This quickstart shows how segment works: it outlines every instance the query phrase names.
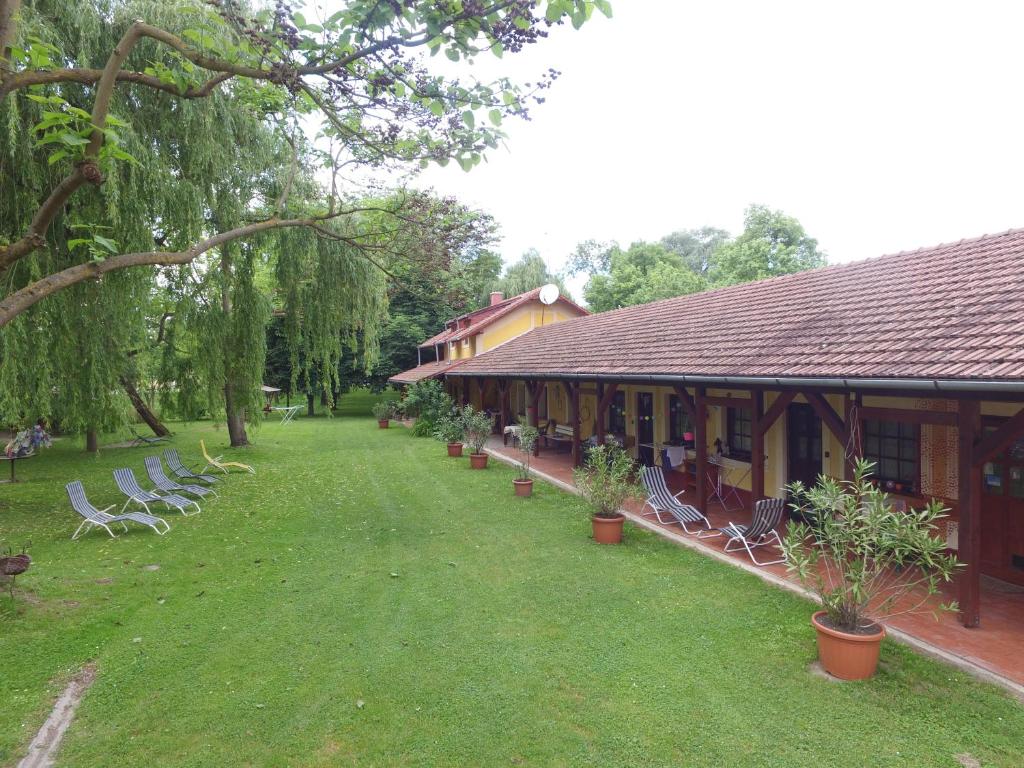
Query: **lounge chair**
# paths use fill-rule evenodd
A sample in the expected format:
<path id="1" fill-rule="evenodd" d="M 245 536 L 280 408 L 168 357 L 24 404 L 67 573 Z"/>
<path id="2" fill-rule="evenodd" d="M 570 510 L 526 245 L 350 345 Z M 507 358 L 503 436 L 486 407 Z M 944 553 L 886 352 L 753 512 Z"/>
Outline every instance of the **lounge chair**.
<path id="1" fill-rule="evenodd" d="M 208 495 L 217 496 L 216 492 L 210 488 L 192 484 L 183 485 L 171 480 L 164 472 L 159 455 L 153 455 L 145 458 L 144 462 L 146 467 L 147 473 L 156 490 L 174 494 L 180 493 L 187 493 L 202 498 Z"/>
<path id="2" fill-rule="evenodd" d="M 641 509 L 641 515 L 655 515 L 659 522 L 663 524 L 679 523 L 687 534 L 704 538 L 722 535 L 712 528 L 707 518 L 696 508 L 691 505 L 684 504 L 677 499 L 680 494 L 673 495 L 667 486 L 662 468 L 657 466 L 646 466 L 641 468 L 641 478 L 648 494 L 643 508 L 649 507 L 653 511 L 644 513 Z M 703 532 L 690 530 L 686 523 L 701 524 L 707 529 Z"/>
<path id="3" fill-rule="evenodd" d="M 168 508 L 175 507 L 184 515 L 191 514 L 186 511 L 187 505 L 194 505 L 197 512 L 202 511 L 197 502 L 177 494 L 169 494 L 162 496 L 150 491 L 143 490 L 137 481 L 131 469 L 127 468 L 113 470 L 115 482 L 123 494 L 128 497 L 122 511 L 133 501 L 142 505 L 149 514 L 148 503 L 154 503 L 159 502 L 165 504 Z"/>
<path id="4" fill-rule="evenodd" d="M 786 561 L 785 557 L 767 562 L 758 562 L 752 549 L 773 543 L 781 549 L 782 543 L 777 530 L 783 518 L 785 503 L 783 499 L 770 498 L 760 500 L 755 504 L 754 511 L 750 525 L 742 526 L 730 522 L 728 526 L 717 530 L 729 537 L 725 547 L 726 552 L 738 551 L 739 546 L 729 546 L 737 543 L 745 549 L 753 562 L 757 565 L 762 566 L 782 563 Z"/>
<path id="5" fill-rule="evenodd" d="M 124 514 L 112 515 L 107 512 L 116 504 L 102 510 L 95 508 L 86 498 L 83 485 L 80 481 L 73 481 L 65 486 L 73 509 L 84 519 L 72 536 L 73 541 L 96 526 L 106 530 L 111 537 L 117 537 L 109 528 L 110 523 L 120 523 L 127 533 L 128 529 L 124 521 L 130 520 L 152 528 L 157 534 L 162 535 L 170 530 L 170 526 L 164 519 L 141 512 L 132 512 Z M 160 524 L 164 525 L 164 530 L 160 530 Z"/>
<path id="6" fill-rule="evenodd" d="M 164 459 L 171 470 L 178 478 L 186 480 L 197 480 L 211 484 L 220 481 L 216 476 L 205 474 L 195 473 L 184 465 L 175 449 L 166 449 L 163 453 Z"/>
<path id="7" fill-rule="evenodd" d="M 133 437 L 131 443 L 131 447 L 160 443 L 168 441 L 168 438 L 163 436 L 149 436 L 141 435 L 134 427 L 130 427 L 130 431 Z"/>
<path id="8" fill-rule="evenodd" d="M 255 474 L 255 469 L 248 465 L 236 462 L 222 462 L 223 456 L 211 457 L 207 452 L 204 441 L 200 439 L 200 448 L 207 463 L 203 471 L 211 467 L 222 471 L 226 474 L 229 474 L 228 468 L 232 467 L 241 469 L 251 473 Z"/>

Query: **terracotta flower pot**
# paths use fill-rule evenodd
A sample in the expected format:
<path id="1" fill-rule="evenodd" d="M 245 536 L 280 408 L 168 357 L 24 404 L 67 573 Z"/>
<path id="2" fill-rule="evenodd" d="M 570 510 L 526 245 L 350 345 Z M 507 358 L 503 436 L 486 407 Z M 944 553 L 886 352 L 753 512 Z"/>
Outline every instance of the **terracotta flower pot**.
<path id="1" fill-rule="evenodd" d="M 380 419 L 382 420 L 378 420 L 378 425 L 380 429 L 385 429 L 389 428 L 389 420 L 387 419 Z"/>
<path id="2" fill-rule="evenodd" d="M 483 453 L 481 454 L 470 454 L 470 463 L 472 469 L 487 469 L 488 454 Z"/>
<path id="3" fill-rule="evenodd" d="M 515 494 L 516 496 L 527 497 L 532 495 L 533 481 L 532 479 L 522 480 L 518 479 L 514 479 L 513 482 Z"/>
<path id="4" fill-rule="evenodd" d="M 879 656 L 880 644 L 885 635 L 884 627 L 878 626 L 875 634 L 853 634 L 821 624 L 821 618 L 827 615 L 825 611 L 818 611 L 812 615 L 812 625 L 816 629 L 819 659 L 825 670 L 835 677 L 845 680 L 860 680 L 870 678 L 876 671 Z"/>
<path id="5" fill-rule="evenodd" d="M 593 538 L 595 542 L 603 544 L 617 544 L 621 542 L 624 517 L 620 515 L 613 518 L 600 517 L 596 516 L 592 517 Z"/>
<path id="6" fill-rule="evenodd" d="M 454 458 L 461 457 L 463 452 L 463 443 L 448 443 L 447 446 L 448 456 Z"/>

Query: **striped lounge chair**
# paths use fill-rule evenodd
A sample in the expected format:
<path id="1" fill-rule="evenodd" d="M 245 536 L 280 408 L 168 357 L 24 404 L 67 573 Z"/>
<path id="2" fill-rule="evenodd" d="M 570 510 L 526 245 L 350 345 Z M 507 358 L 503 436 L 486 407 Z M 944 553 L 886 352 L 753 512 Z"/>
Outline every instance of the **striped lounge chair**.
<path id="1" fill-rule="evenodd" d="M 201 510 L 197 502 L 177 494 L 168 494 L 161 496 L 151 491 L 147 491 L 141 488 L 131 469 L 127 468 L 113 470 L 115 482 L 122 493 L 126 496 L 127 500 L 122 508 L 122 513 L 129 503 L 135 502 L 142 505 L 145 510 L 149 513 L 148 503 L 163 503 L 169 508 L 174 507 L 184 515 L 191 514 L 185 510 L 190 505 L 194 505 L 197 513 Z"/>
<path id="2" fill-rule="evenodd" d="M 757 547 L 773 544 L 782 549 L 782 543 L 778 533 L 778 527 L 782 521 L 785 507 L 785 500 L 775 498 L 760 499 L 755 505 L 750 526 L 741 526 L 730 522 L 728 526 L 717 530 L 729 537 L 724 550 L 728 552 L 738 551 L 741 547 L 745 549 L 753 562 L 757 565 L 762 566 L 782 563 L 786 561 L 785 557 L 767 562 L 759 562 L 752 551 Z"/>
<path id="3" fill-rule="evenodd" d="M 678 523 L 687 534 L 703 538 L 722 535 L 718 532 L 713 530 L 708 520 L 696 507 L 681 503 L 678 499 L 679 494 L 673 495 L 668 488 L 662 468 L 657 466 L 646 466 L 641 468 L 641 478 L 648 495 L 641 513 L 643 515 L 654 515 L 660 523 L 667 524 Z M 706 531 L 688 529 L 687 523 L 702 525 Z M 642 511 L 649 507 L 651 512 Z"/>
<path id="4" fill-rule="evenodd" d="M 116 515 L 108 514 L 115 504 L 100 511 L 87 500 L 82 482 L 76 480 L 67 484 L 66 489 L 73 509 L 82 517 L 83 521 L 72 535 L 72 541 L 95 527 L 102 528 L 112 537 L 117 537 L 108 525 L 119 522 L 127 533 L 127 527 L 124 521 L 129 520 L 150 527 L 158 534 L 162 535 L 171 529 L 169 524 L 161 518 L 140 512 L 133 512 Z M 160 525 L 165 526 L 162 531 Z"/>
<path id="5" fill-rule="evenodd" d="M 179 478 L 187 481 L 198 480 L 210 484 L 219 482 L 218 478 L 212 475 L 199 473 L 195 473 L 184 465 L 175 449 L 166 449 L 163 453 L 164 458 L 172 472 Z"/>
<path id="6" fill-rule="evenodd" d="M 210 495 L 217 496 L 217 494 L 213 489 L 195 484 L 180 484 L 169 478 L 164 472 L 159 455 L 152 455 L 145 458 L 144 461 L 149 478 L 157 491 L 175 494 L 183 494 L 187 493 L 200 498 Z"/>

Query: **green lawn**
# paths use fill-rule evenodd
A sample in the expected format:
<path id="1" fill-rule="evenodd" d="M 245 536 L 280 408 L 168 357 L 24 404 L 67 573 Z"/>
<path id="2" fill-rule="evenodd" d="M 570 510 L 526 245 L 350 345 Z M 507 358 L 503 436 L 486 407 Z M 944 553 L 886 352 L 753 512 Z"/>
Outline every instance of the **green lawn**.
<path id="1" fill-rule="evenodd" d="M 190 519 L 168 514 L 173 530 L 162 538 L 142 528 L 113 540 L 97 532 L 71 543 L 76 521 L 67 508 L 62 484 L 80 477 L 97 506 L 118 501 L 109 470 L 126 464 L 140 471 L 147 448 L 105 450 L 95 459 L 67 440 L 18 468 L 26 483 L 0 487 L 0 541 L 32 541 L 33 567 L 15 604 L 0 597 L 0 765 L 14 765 L 68 676 L 90 659 L 100 671 L 64 741 L 62 766 L 306 766 L 581 765 L 592 766 L 959 766 L 955 755 L 972 755 L 984 765 L 1024 766 L 1024 707 L 997 690 L 887 642 L 876 680 L 838 685 L 808 673 L 815 655 L 808 604 L 745 573 L 631 528 L 622 547 L 595 546 L 578 499 L 540 483 L 532 500 L 513 498 L 509 467 L 473 472 L 434 441 L 412 438 L 406 429 L 379 430 L 366 412 L 366 396 L 349 399 L 340 417 L 265 424 L 254 436 L 256 446 L 231 454 L 258 467 L 257 476 L 236 475 L 220 485 L 221 497 Z M 203 423 L 178 427 L 174 445 L 193 458 L 200 436 L 219 453 L 225 433 Z"/>

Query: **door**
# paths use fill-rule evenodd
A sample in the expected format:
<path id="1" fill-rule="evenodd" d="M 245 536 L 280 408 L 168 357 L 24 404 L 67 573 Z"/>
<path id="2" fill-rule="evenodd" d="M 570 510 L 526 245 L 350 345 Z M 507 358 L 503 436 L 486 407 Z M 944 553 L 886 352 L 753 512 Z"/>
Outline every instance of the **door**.
<path id="1" fill-rule="evenodd" d="M 820 419 L 809 404 L 795 403 L 789 406 L 787 410 L 788 471 L 787 482 L 801 481 L 807 486 L 814 485 L 822 471 L 822 425 Z"/>
<path id="2" fill-rule="evenodd" d="M 1008 450 L 982 465 L 981 536 L 981 569 L 983 573 L 1008 582 L 1024 585 L 1024 437 L 1011 445 Z"/>
<path id="3" fill-rule="evenodd" d="M 643 465 L 650 466 L 654 464 L 655 451 L 654 446 L 654 401 L 653 394 L 649 392 L 638 392 L 637 397 L 637 434 L 638 458 Z"/>

